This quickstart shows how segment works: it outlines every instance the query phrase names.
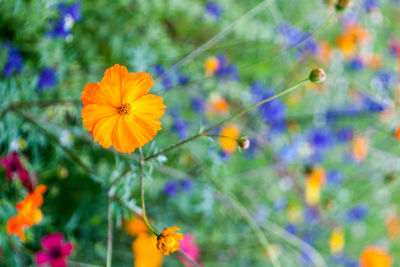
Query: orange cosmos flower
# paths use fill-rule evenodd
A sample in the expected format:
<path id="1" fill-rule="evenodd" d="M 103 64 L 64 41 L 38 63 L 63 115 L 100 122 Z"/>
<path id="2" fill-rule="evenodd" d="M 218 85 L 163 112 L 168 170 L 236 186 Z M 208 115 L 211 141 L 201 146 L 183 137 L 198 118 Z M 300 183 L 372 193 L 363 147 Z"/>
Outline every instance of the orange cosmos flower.
<path id="1" fill-rule="evenodd" d="M 219 142 L 224 152 L 228 153 L 232 153 L 237 149 L 237 145 L 238 145 L 236 140 L 240 137 L 240 132 L 239 128 L 235 125 L 228 125 L 223 128 L 220 133 L 221 136 L 225 136 L 219 138 Z"/>
<path id="2" fill-rule="evenodd" d="M 163 115 L 166 107 L 161 97 L 148 93 L 154 82 L 149 74 L 144 72 L 136 73 L 128 73 L 127 68 L 118 64 L 107 69 L 101 81 L 97 83 L 90 83 L 86 85 L 81 97 L 82 102 L 84 105 L 81 116 L 84 124 L 88 131 L 92 133 L 95 141 L 105 148 L 112 146 L 118 151 L 124 153 L 130 153 L 152 140 L 153 138 L 161 128 L 161 124 L 159 120 Z"/>
<path id="3" fill-rule="evenodd" d="M 206 75 L 210 75 L 215 73 L 218 69 L 220 64 L 218 59 L 215 57 L 211 57 L 207 59 L 204 64 L 204 67 Z"/>
<path id="4" fill-rule="evenodd" d="M 169 256 L 169 254 L 179 250 L 179 245 L 180 245 L 178 241 L 182 240 L 184 236 L 180 233 L 176 233 L 174 232 L 180 229 L 179 227 L 173 226 L 174 227 L 165 228 L 159 236 L 158 235 L 157 242 L 157 247 L 164 255 Z"/>
<path id="5" fill-rule="evenodd" d="M 162 253 L 157 249 L 157 236 L 141 233 L 132 244 L 132 249 L 135 255 L 134 266 L 137 267 L 159 267 L 162 265 L 163 259 Z"/>
<path id="6" fill-rule="evenodd" d="M 356 136 L 353 141 L 353 156 L 356 162 L 362 162 L 366 158 L 368 154 L 369 144 L 368 140 L 364 137 L 360 136 Z"/>
<path id="7" fill-rule="evenodd" d="M 395 136 L 399 141 L 400 139 L 400 124 L 395 131 Z"/>
<path id="8" fill-rule="evenodd" d="M 23 242 L 25 241 L 25 238 L 23 230 L 24 228 L 33 226 L 41 221 L 43 214 L 38 208 L 42 205 L 44 199 L 42 195 L 48 188 L 44 185 L 38 185 L 32 193 L 27 195 L 24 200 L 16 204 L 16 208 L 18 212 L 18 214 L 9 219 L 7 223 L 7 232 L 10 236 L 10 234 L 18 235 Z"/>
<path id="9" fill-rule="evenodd" d="M 360 267 L 388 267 L 392 266 L 393 260 L 392 258 L 381 249 L 373 246 L 367 246 L 362 253 L 360 257 Z"/>
<path id="10" fill-rule="evenodd" d="M 227 114 L 229 111 L 230 107 L 228 103 L 224 98 L 219 95 L 215 94 L 212 94 L 210 98 L 210 101 L 208 105 L 208 109 L 207 111 L 208 115 L 223 114 Z"/>

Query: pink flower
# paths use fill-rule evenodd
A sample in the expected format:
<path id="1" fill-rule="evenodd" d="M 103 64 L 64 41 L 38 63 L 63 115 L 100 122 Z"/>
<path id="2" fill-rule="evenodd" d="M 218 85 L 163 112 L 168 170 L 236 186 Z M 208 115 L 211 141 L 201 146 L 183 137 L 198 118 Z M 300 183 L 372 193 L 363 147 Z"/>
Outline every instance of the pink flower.
<path id="1" fill-rule="evenodd" d="M 195 242 L 195 238 L 193 234 L 192 233 L 189 233 L 185 234 L 183 239 L 179 242 L 180 244 L 180 250 L 183 252 L 191 259 L 195 262 L 198 263 L 198 259 L 200 255 L 200 251 L 199 248 Z M 194 266 L 182 256 L 178 255 L 178 259 L 186 266 L 188 267 L 192 267 Z"/>
<path id="2" fill-rule="evenodd" d="M 34 185 L 29 173 L 22 165 L 17 153 L 13 151 L 9 156 L 5 156 L 1 158 L 1 164 L 4 168 L 6 171 L 6 176 L 10 182 L 16 174 L 19 178 L 22 184 L 26 187 L 29 192 L 33 192 Z"/>
<path id="3" fill-rule="evenodd" d="M 63 235 L 60 233 L 53 233 L 45 236 L 41 239 L 41 243 L 44 250 L 36 253 L 35 258 L 36 263 L 40 266 L 48 264 L 52 267 L 67 267 L 67 262 L 65 258 L 71 254 L 73 250 L 73 244 L 69 242 L 65 242 Z"/>

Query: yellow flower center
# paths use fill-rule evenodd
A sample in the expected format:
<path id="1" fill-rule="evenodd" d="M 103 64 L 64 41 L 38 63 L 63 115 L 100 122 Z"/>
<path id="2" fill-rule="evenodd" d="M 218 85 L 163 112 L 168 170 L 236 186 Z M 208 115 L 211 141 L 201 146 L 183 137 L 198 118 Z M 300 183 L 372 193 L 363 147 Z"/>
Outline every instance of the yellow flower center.
<path id="1" fill-rule="evenodd" d="M 123 104 L 120 108 L 119 106 L 117 109 L 118 114 L 123 115 L 129 115 L 131 112 L 131 105 L 129 103 L 125 103 L 127 104 Z"/>

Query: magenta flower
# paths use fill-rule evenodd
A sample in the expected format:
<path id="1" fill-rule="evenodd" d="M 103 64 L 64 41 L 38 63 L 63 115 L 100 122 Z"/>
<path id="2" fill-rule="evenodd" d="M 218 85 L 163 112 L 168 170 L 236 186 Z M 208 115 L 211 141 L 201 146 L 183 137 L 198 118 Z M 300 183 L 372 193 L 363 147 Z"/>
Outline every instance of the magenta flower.
<path id="1" fill-rule="evenodd" d="M 70 256 L 73 250 L 73 244 L 69 242 L 65 242 L 63 235 L 60 233 L 53 233 L 45 236 L 41 239 L 41 243 L 44 250 L 37 253 L 36 252 L 35 259 L 37 265 L 42 266 L 47 264 L 53 267 L 66 267 L 67 265 L 66 257 Z"/>
<path id="2" fill-rule="evenodd" d="M 184 239 L 183 239 L 179 242 L 180 244 L 180 250 L 186 254 L 190 259 L 202 266 L 203 265 L 198 262 L 199 255 L 200 257 L 200 252 L 199 248 L 195 242 L 195 238 L 193 234 L 192 233 L 188 233 L 184 235 Z M 193 267 L 193 265 L 182 256 L 178 255 L 178 259 L 187 267 Z"/>
<path id="3" fill-rule="evenodd" d="M 29 173 L 22 165 L 17 153 L 13 151 L 8 157 L 4 155 L 1 159 L 1 164 L 4 168 L 6 171 L 6 176 L 10 182 L 16 174 L 19 178 L 22 184 L 26 187 L 29 192 L 32 192 L 33 190 L 34 185 Z"/>

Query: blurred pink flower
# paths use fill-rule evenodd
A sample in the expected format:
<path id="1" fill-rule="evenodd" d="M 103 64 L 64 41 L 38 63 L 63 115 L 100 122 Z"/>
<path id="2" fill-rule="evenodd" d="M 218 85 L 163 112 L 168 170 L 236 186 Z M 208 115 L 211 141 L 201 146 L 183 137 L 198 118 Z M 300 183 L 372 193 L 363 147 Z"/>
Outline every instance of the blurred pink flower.
<path id="1" fill-rule="evenodd" d="M 183 239 L 179 242 L 180 244 L 180 250 L 184 253 L 191 259 L 195 262 L 199 264 L 198 259 L 200 255 L 200 251 L 199 248 L 195 242 L 195 238 L 193 234 L 192 233 L 189 233 L 185 234 Z M 178 255 L 178 258 L 185 266 L 189 267 L 193 267 L 193 265 L 187 260 L 182 256 Z"/>
<path id="2" fill-rule="evenodd" d="M 16 152 L 12 152 L 8 157 L 4 155 L 1 159 L 1 164 L 6 171 L 6 176 L 10 182 L 14 178 L 15 174 L 18 176 L 22 184 L 26 187 L 29 192 L 32 192 L 33 190 L 34 185 L 30 175 L 28 171 L 23 167 L 18 155 Z"/>
<path id="3" fill-rule="evenodd" d="M 72 252 L 73 248 L 73 244 L 69 242 L 65 242 L 63 235 L 60 233 L 53 233 L 45 236 L 41 239 L 41 243 L 44 250 L 36 253 L 35 258 L 35 263 L 41 266 L 48 264 L 52 267 L 66 267 L 67 265 L 66 257 L 68 257 Z"/>

